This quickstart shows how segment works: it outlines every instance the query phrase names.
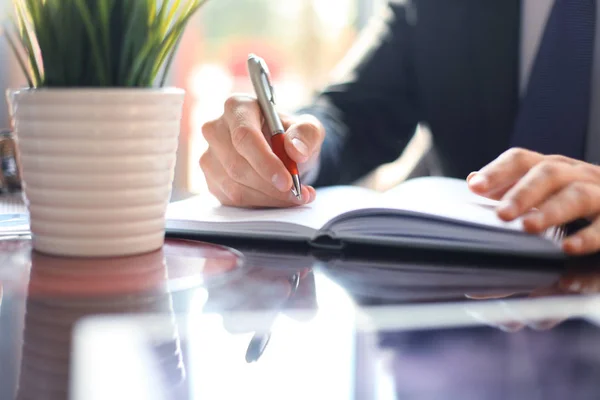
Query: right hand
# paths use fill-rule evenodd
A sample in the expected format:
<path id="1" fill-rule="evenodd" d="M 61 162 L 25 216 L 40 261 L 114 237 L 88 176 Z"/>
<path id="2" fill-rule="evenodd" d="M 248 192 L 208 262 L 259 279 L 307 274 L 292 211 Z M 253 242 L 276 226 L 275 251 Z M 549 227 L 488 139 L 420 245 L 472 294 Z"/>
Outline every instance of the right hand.
<path id="1" fill-rule="evenodd" d="M 256 99 L 244 96 L 232 96 L 225 103 L 223 116 L 202 126 L 202 132 L 209 145 L 208 149 L 200 159 L 200 165 L 205 175 L 209 190 L 224 205 L 240 207 L 290 207 L 312 202 L 316 196 L 314 188 L 302 185 L 302 200 L 298 201 L 290 191 L 293 184 L 291 175 L 270 147 L 270 135 Z M 324 128 L 314 116 L 303 115 L 301 116 L 281 116 L 285 131 L 285 148 L 289 157 L 296 161 L 301 173 L 310 169 L 316 163 L 324 137 Z"/>

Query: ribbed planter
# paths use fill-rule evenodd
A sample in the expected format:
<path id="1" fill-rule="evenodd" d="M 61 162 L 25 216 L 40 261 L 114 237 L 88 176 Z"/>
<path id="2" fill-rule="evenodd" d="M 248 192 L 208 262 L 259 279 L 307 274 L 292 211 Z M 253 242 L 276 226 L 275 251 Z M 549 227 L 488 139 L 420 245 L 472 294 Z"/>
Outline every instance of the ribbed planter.
<path id="1" fill-rule="evenodd" d="M 164 218 L 171 191 L 184 96 L 184 91 L 179 89 L 159 89 L 116 88 L 112 89 L 37 89 L 17 91 L 12 94 L 16 139 L 25 196 L 30 215 L 34 250 L 46 253 L 64 256 L 121 256 L 139 254 L 159 249 L 164 243 Z"/>

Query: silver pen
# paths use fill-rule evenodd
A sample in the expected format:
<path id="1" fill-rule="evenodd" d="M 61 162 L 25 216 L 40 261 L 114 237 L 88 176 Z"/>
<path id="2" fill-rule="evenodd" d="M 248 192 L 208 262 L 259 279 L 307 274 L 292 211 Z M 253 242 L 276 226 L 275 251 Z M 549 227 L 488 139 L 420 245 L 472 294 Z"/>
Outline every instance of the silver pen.
<path id="1" fill-rule="evenodd" d="M 275 154 L 283 163 L 292 176 L 293 186 L 291 189 L 292 193 L 300 200 L 302 199 L 300 179 L 297 164 L 287 154 L 284 147 L 284 136 L 285 130 L 275 107 L 275 94 L 274 89 L 271 83 L 269 69 L 263 59 L 254 54 L 250 54 L 247 61 L 249 74 L 263 115 L 267 123 L 271 136 L 271 146 Z"/>

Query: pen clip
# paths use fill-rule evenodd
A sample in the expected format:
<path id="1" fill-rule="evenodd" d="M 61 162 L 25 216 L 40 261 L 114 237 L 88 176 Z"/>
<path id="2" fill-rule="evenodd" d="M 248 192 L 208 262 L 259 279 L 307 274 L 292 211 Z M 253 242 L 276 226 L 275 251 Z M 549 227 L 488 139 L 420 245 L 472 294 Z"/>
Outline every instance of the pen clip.
<path id="1" fill-rule="evenodd" d="M 251 53 L 249 54 L 247 62 L 249 75 L 256 94 L 257 99 L 260 105 L 262 113 L 268 125 L 271 135 L 273 135 L 285 132 L 285 130 L 277 112 L 275 102 L 276 102 L 275 93 L 270 77 L 270 72 L 265 62 L 262 58 Z"/>
<path id="2" fill-rule="evenodd" d="M 267 97 L 270 102 L 274 105 L 276 104 L 276 100 L 275 91 L 273 86 L 271 82 L 270 73 L 269 69 L 265 62 L 262 58 L 255 56 L 256 57 L 261 70 L 261 78 L 264 87 L 267 92 Z"/>

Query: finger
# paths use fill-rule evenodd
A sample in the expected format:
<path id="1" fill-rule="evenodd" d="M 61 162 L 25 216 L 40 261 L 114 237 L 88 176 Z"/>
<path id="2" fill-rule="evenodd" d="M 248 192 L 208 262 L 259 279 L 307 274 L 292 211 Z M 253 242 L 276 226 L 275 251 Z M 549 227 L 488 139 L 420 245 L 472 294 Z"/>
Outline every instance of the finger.
<path id="1" fill-rule="evenodd" d="M 485 294 L 471 293 L 467 293 L 466 292 L 465 297 L 472 300 L 485 300 L 502 299 L 513 296 L 518 293 L 516 292 L 511 292 L 509 293 L 495 293 Z"/>
<path id="2" fill-rule="evenodd" d="M 565 320 L 561 320 L 555 319 L 557 320 L 547 320 L 533 321 L 528 324 L 532 329 L 539 331 L 543 331 L 550 330 L 554 328 L 563 322 Z"/>
<path id="3" fill-rule="evenodd" d="M 305 193 L 308 193 L 310 200 L 307 200 L 306 203 L 311 203 L 315 201 L 317 196 L 317 193 L 314 187 L 306 185 L 304 185 L 302 186 L 303 200 L 304 198 Z"/>
<path id="4" fill-rule="evenodd" d="M 525 324 L 519 318 L 514 316 L 512 311 L 506 307 L 503 301 L 499 300 L 500 301 L 490 301 L 490 307 L 486 313 L 479 309 L 471 309 L 467 306 L 466 310 L 468 314 L 477 320 L 485 324 L 499 329 L 506 332 L 516 332 L 524 328 Z M 503 318 L 499 318 L 499 313 L 506 314 Z M 497 311 L 493 310 L 497 307 Z"/>
<path id="5" fill-rule="evenodd" d="M 305 186 L 302 187 L 302 199 L 298 200 L 291 192 L 287 193 L 287 200 L 282 200 L 274 198 L 254 189 L 241 184 L 226 177 L 220 184 L 220 188 L 229 200 L 224 203 L 224 205 L 248 208 L 287 208 L 309 203 L 314 200 L 307 187 Z"/>
<path id="6" fill-rule="evenodd" d="M 267 196 L 282 202 L 288 202 L 290 197 L 290 191 L 283 193 L 279 191 L 270 184 L 262 179 L 245 160 L 240 156 L 238 156 L 238 165 L 232 167 L 231 164 L 228 170 L 224 167 L 211 150 L 204 153 L 200 159 L 200 164 L 202 169 L 207 177 L 217 182 L 221 189 L 225 180 L 230 179 L 244 186 L 253 188 Z M 306 192 L 310 194 L 300 202 L 295 201 L 296 204 L 306 204 L 308 199 L 312 198 L 312 193 L 314 189 L 306 187 Z"/>
<path id="7" fill-rule="evenodd" d="M 475 193 L 496 199 L 499 199 L 499 194 L 510 187 L 524 175 L 532 167 L 543 159 L 543 155 L 527 150 L 517 148 L 513 148 L 505 152 L 493 161 L 479 171 L 471 175 L 467 178 L 469 187 Z"/>
<path id="8" fill-rule="evenodd" d="M 229 205 L 229 204 L 231 200 L 225 195 L 218 185 L 214 184 L 214 182 L 209 180 L 207 180 L 207 185 L 210 193 L 218 200 L 220 204 L 225 205 Z"/>
<path id="9" fill-rule="evenodd" d="M 559 286 L 557 282 L 553 284 L 548 286 L 536 288 L 529 293 L 529 298 L 540 298 L 560 295 L 564 293 Z"/>
<path id="10" fill-rule="evenodd" d="M 496 327 L 503 331 L 509 333 L 515 333 L 521 331 L 526 325 L 520 322 L 514 321 L 509 321 L 511 322 L 508 322 L 498 323 Z"/>
<path id="11" fill-rule="evenodd" d="M 212 170 L 206 170 L 205 168 L 209 159 L 208 150 L 201 158 L 200 163 L 204 172 L 206 182 L 209 192 L 214 196 L 215 196 L 220 203 L 223 204 L 230 202 L 230 200 L 220 188 L 220 184 L 218 182 L 222 179 L 216 175 L 221 172 Z"/>
<path id="12" fill-rule="evenodd" d="M 551 227 L 560 225 L 574 221 L 574 220 L 596 214 L 600 211 L 600 186 L 596 184 L 581 182 L 576 182 L 568 185 L 564 189 L 553 195 L 538 207 L 538 209 L 529 213 L 524 217 L 523 222 L 525 230 L 530 233 L 539 233 Z"/>
<path id="13" fill-rule="evenodd" d="M 585 179 L 585 172 L 561 161 L 550 161 L 546 160 L 537 164 L 531 169 L 503 196 L 502 201 L 498 208 L 498 214 L 501 219 L 506 220 L 512 220 L 531 210 L 563 187 L 576 180 Z"/>
<path id="14" fill-rule="evenodd" d="M 213 171 L 209 168 L 211 164 L 206 162 L 205 158 L 209 155 L 216 157 L 227 173 L 233 179 L 241 183 L 247 183 L 251 175 L 259 175 L 242 156 L 234 149 L 229 132 L 229 128 L 223 120 L 220 119 L 203 124 L 202 129 L 203 135 L 209 145 L 209 149 L 200 160 L 200 164 L 208 180 Z M 272 182 L 261 179 L 266 185 L 273 186 Z"/>
<path id="15" fill-rule="evenodd" d="M 597 217 L 589 226 L 572 235 L 563 241 L 563 248 L 566 253 L 573 255 L 580 255 L 593 253 L 600 250 L 600 217 Z M 593 201 L 600 202 L 600 188 L 595 187 L 596 199 Z"/>
<path id="16" fill-rule="evenodd" d="M 315 117 L 309 116 L 301 116 L 296 123 L 290 126 L 285 135 L 285 150 L 292 159 L 298 163 L 306 163 L 314 155 L 319 152 L 324 136 L 324 129 L 319 121 Z"/>
<path id="17" fill-rule="evenodd" d="M 587 294 L 600 293 L 600 275 L 592 273 L 578 275 L 565 277 L 561 279 L 559 283 L 559 287 L 563 290 L 570 293 Z"/>
<path id="18" fill-rule="evenodd" d="M 225 121 L 229 129 L 232 145 L 236 152 L 244 158 L 249 164 L 265 181 L 270 182 L 281 192 L 289 191 L 292 186 L 292 178 L 281 160 L 276 156 L 262 132 L 261 111 L 258 103 L 255 99 L 239 97 L 231 97 L 225 104 Z"/>

